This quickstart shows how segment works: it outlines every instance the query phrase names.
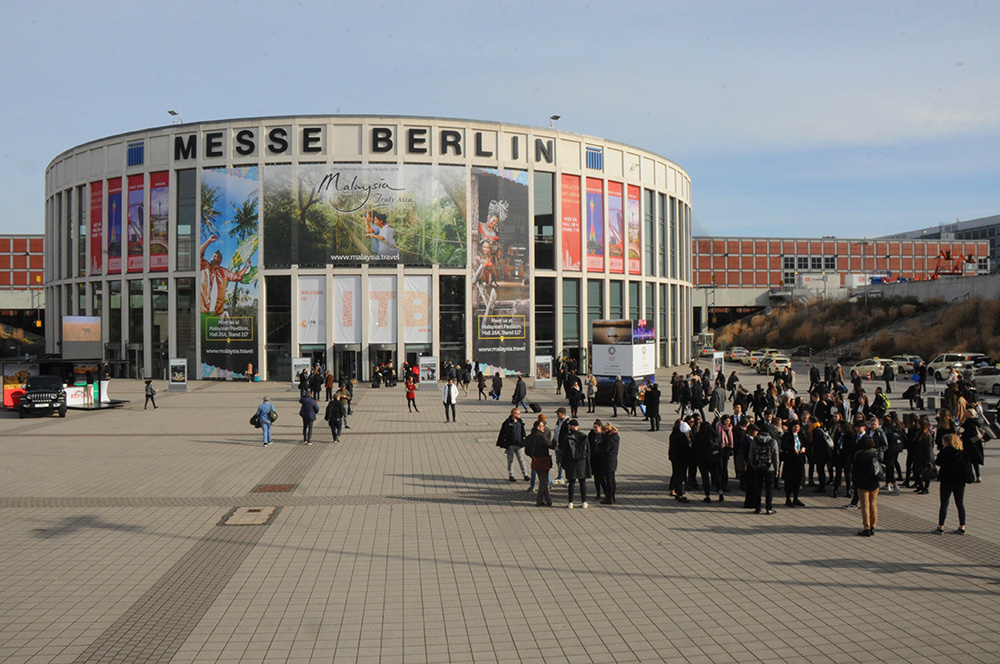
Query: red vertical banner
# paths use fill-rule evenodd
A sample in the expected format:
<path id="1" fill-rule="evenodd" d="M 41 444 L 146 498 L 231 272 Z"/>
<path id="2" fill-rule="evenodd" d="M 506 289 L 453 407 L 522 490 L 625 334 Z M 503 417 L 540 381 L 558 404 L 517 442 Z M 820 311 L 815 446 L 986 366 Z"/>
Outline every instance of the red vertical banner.
<path id="1" fill-rule="evenodd" d="M 608 241 L 609 273 L 623 274 L 625 270 L 624 265 L 625 240 L 624 229 L 623 183 L 608 181 Z"/>
<path id="2" fill-rule="evenodd" d="M 149 237 L 150 271 L 167 271 L 169 262 L 169 234 L 168 230 L 169 210 L 169 171 L 150 173 L 150 185 L 149 218 L 150 222 Z"/>
<path id="3" fill-rule="evenodd" d="M 143 268 L 143 257 L 145 230 L 144 188 L 144 174 L 128 176 L 128 186 L 127 245 L 128 249 L 127 272 L 141 272 Z"/>
<path id="4" fill-rule="evenodd" d="M 90 275 L 100 275 L 103 270 L 103 229 L 104 225 L 103 212 L 103 180 L 90 183 L 90 218 L 89 222 L 90 242 Z"/>
<path id="5" fill-rule="evenodd" d="M 579 176 L 563 174 L 561 178 L 561 228 L 562 270 L 580 271 L 582 262 L 580 209 L 581 201 L 581 185 Z"/>
<path id="6" fill-rule="evenodd" d="M 603 180 L 589 177 L 586 180 L 586 207 L 587 229 L 587 272 L 604 272 L 604 216 L 603 193 Z"/>
<path id="7" fill-rule="evenodd" d="M 122 178 L 113 178 L 108 180 L 108 208 L 107 212 L 108 252 L 108 274 L 121 274 L 122 268 Z"/>
<path id="8" fill-rule="evenodd" d="M 627 229 L 627 257 L 629 274 L 637 275 L 641 274 L 641 231 L 640 208 L 640 187 L 629 185 L 627 189 L 626 223 Z"/>

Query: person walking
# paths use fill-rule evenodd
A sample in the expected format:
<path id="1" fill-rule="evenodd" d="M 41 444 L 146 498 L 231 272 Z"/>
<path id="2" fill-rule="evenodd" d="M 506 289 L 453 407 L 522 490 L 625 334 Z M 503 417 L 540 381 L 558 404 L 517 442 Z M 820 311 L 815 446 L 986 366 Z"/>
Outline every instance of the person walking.
<path id="1" fill-rule="evenodd" d="M 458 393 L 458 389 L 454 382 L 453 378 L 449 377 L 447 382 L 442 391 L 442 401 L 446 417 L 446 422 L 449 422 L 449 413 L 452 422 L 457 422 L 456 416 L 455 405 L 457 401 Z"/>
<path id="2" fill-rule="evenodd" d="M 597 385 L 597 379 L 593 374 L 589 374 L 586 382 L 587 384 L 587 400 L 588 408 L 587 413 L 595 413 Z"/>
<path id="3" fill-rule="evenodd" d="M 481 371 L 477 371 L 476 380 L 477 380 L 478 396 L 477 401 L 482 400 L 489 400 L 485 392 L 486 384 L 485 374 Z"/>
<path id="4" fill-rule="evenodd" d="M 586 479 L 591 476 L 589 440 L 587 435 L 579 430 L 579 422 L 575 419 L 570 419 L 567 424 L 568 430 L 566 435 L 560 443 L 563 467 L 565 470 L 568 483 L 568 500 L 567 507 L 571 509 L 574 507 L 574 492 L 575 484 L 579 483 L 581 507 L 585 509 L 589 507 L 586 497 Z"/>
<path id="5" fill-rule="evenodd" d="M 264 396 L 262 402 L 257 408 L 256 415 L 259 427 L 262 429 L 263 441 L 263 448 L 272 443 L 271 430 L 272 422 L 277 418 L 277 413 L 274 407 L 269 401 L 269 397 Z"/>
<path id="6" fill-rule="evenodd" d="M 502 423 L 497 439 L 496 446 L 506 451 L 508 474 L 508 481 L 516 482 L 513 472 L 514 459 L 517 458 L 523 477 L 524 481 L 529 481 L 528 468 L 525 460 L 524 449 L 526 434 L 520 411 L 517 407 L 511 409 L 509 417 Z"/>
<path id="7" fill-rule="evenodd" d="M 549 472 L 552 466 L 552 461 L 548 451 L 554 449 L 556 445 L 551 432 L 546 427 L 546 422 L 544 414 L 540 414 L 527 441 L 525 448 L 526 452 L 531 458 L 531 466 L 533 479 L 537 476 L 538 486 L 536 506 L 552 506 L 552 501 L 550 491 Z"/>
<path id="8" fill-rule="evenodd" d="M 616 476 L 620 443 L 620 436 L 616 427 L 610 423 L 605 423 L 602 427 L 601 452 L 601 460 L 603 464 L 605 497 L 601 504 L 616 505 Z"/>
<path id="9" fill-rule="evenodd" d="M 332 373 L 328 371 L 325 377 L 325 396 L 327 402 L 332 401 L 333 397 L 333 389 L 336 383 L 335 377 Z"/>
<path id="10" fill-rule="evenodd" d="M 625 385 L 620 375 L 618 375 L 613 385 L 612 392 L 612 403 L 613 413 L 612 417 L 618 417 L 618 408 L 624 408 L 625 389 Z"/>
<path id="11" fill-rule="evenodd" d="M 416 405 L 415 397 L 416 385 L 412 376 L 407 376 L 405 380 L 404 386 L 408 409 L 408 412 L 420 412 Z"/>
<path id="12" fill-rule="evenodd" d="M 492 390 L 491 395 L 494 400 L 499 400 L 501 394 L 503 383 L 502 377 L 499 371 L 496 371 L 492 379 Z"/>
<path id="13" fill-rule="evenodd" d="M 344 404 L 339 393 L 334 396 L 326 408 L 324 419 L 327 421 L 330 427 L 334 443 L 340 442 L 340 438 L 343 430 L 343 422 L 345 411 Z"/>
<path id="14" fill-rule="evenodd" d="M 892 384 L 895 380 L 895 372 L 892 364 L 886 363 L 883 370 L 882 377 L 885 383 L 885 394 L 892 394 L 891 388 Z"/>
<path id="15" fill-rule="evenodd" d="M 879 489 L 884 478 L 884 471 L 878 458 L 874 439 L 866 435 L 862 440 L 861 448 L 854 457 L 852 473 L 854 484 L 859 496 L 863 525 L 863 530 L 856 533 L 860 536 L 869 537 L 874 535 L 877 523 L 877 500 Z"/>
<path id="16" fill-rule="evenodd" d="M 518 373 L 511 401 L 512 405 L 519 408 L 525 413 L 529 410 L 525 401 L 527 388 L 522 376 Z"/>
<path id="17" fill-rule="evenodd" d="M 301 404 L 299 414 L 302 420 L 303 426 L 303 441 L 307 446 L 312 444 L 311 440 L 314 423 L 319 412 L 319 406 L 318 401 L 310 394 L 300 398 L 299 403 Z"/>
<path id="18" fill-rule="evenodd" d="M 669 437 L 668 458 L 671 464 L 672 472 L 669 485 L 670 495 L 680 502 L 686 503 L 690 501 L 685 495 L 685 485 L 691 453 L 690 427 L 681 419 L 677 419 L 674 424 Z"/>
<path id="19" fill-rule="evenodd" d="M 935 442 L 931 432 L 930 421 L 926 415 L 921 415 L 918 421 L 912 445 L 913 454 L 912 475 L 914 483 L 914 492 L 921 495 L 929 493 L 929 481 L 925 472 L 931 466 L 934 455 Z M 953 430 L 949 435 L 954 435 Z"/>
<path id="20" fill-rule="evenodd" d="M 950 499 L 953 495 L 958 514 L 959 522 L 959 527 L 955 532 L 959 534 L 966 534 L 966 512 L 964 502 L 964 494 L 966 485 L 974 475 L 971 460 L 965 451 L 962 439 L 954 434 L 949 434 L 942 440 L 943 446 L 934 463 L 940 467 L 938 475 L 940 486 L 939 526 L 933 531 L 937 534 L 943 534 Z"/>
<path id="21" fill-rule="evenodd" d="M 145 382 L 145 396 L 144 409 L 145 411 L 151 402 L 155 411 L 158 407 L 155 402 L 156 389 L 152 385 L 152 380 L 148 379 Z"/>

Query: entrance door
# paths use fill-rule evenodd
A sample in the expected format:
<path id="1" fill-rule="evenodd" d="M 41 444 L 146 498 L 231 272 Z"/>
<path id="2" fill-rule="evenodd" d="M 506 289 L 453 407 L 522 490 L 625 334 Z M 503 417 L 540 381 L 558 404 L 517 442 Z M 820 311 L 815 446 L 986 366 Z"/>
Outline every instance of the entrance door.
<path id="1" fill-rule="evenodd" d="M 360 350 L 336 350 L 334 353 L 333 374 L 339 381 L 343 375 L 346 379 L 359 379 L 360 377 L 358 369 L 361 357 Z"/>
<path id="2" fill-rule="evenodd" d="M 370 357 L 372 362 L 373 372 L 377 371 L 381 372 L 384 367 L 390 366 L 397 369 L 396 364 L 396 351 L 388 349 L 380 350 L 373 348 L 370 351 Z"/>
<path id="3" fill-rule="evenodd" d="M 144 378 L 143 371 L 143 350 L 141 344 L 136 347 L 130 345 L 127 351 L 127 364 L 128 378 L 135 379 L 140 379 Z"/>

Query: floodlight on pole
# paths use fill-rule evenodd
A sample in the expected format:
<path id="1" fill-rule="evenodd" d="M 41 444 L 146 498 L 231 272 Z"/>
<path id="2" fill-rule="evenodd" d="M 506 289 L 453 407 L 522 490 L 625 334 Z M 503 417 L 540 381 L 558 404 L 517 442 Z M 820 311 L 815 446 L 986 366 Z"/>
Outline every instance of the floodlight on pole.
<path id="1" fill-rule="evenodd" d="M 168 110 L 168 114 L 176 118 L 175 122 L 178 124 L 183 124 L 183 120 L 182 120 L 180 112 L 175 110 Z"/>
<path id="2" fill-rule="evenodd" d="M 551 115 L 550 117 L 549 128 L 553 128 L 554 126 L 555 121 L 558 121 L 561 117 L 561 116 L 557 114 L 555 115 Z"/>

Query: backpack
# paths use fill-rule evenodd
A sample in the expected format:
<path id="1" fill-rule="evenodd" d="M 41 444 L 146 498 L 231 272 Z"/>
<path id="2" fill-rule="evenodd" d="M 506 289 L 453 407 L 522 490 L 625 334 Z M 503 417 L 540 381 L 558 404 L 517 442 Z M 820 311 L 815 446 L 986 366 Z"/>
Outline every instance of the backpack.
<path id="1" fill-rule="evenodd" d="M 764 437 L 759 437 L 757 440 L 756 454 L 753 460 L 753 467 L 756 469 L 767 470 L 772 463 L 772 452 L 771 439 Z"/>
<path id="2" fill-rule="evenodd" d="M 898 454 L 904 449 L 904 439 L 900 430 L 897 427 L 894 426 L 887 428 L 888 433 L 887 436 L 889 445 L 888 446 L 888 451 L 893 454 Z"/>
<path id="3" fill-rule="evenodd" d="M 830 434 L 824 429 L 820 427 L 816 430 L 819 432 L 821 438 L 825 444 L 828 451 L 832 451 L 834 447 L 834 443 L 832 438 Z"/>

